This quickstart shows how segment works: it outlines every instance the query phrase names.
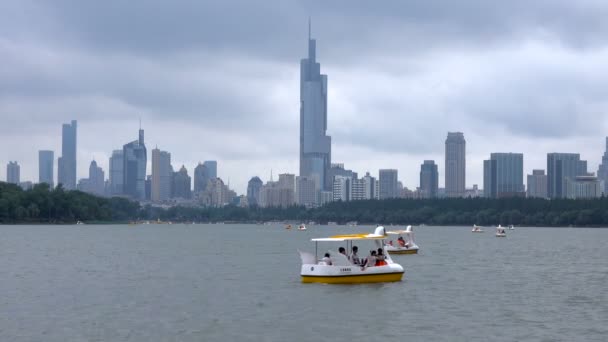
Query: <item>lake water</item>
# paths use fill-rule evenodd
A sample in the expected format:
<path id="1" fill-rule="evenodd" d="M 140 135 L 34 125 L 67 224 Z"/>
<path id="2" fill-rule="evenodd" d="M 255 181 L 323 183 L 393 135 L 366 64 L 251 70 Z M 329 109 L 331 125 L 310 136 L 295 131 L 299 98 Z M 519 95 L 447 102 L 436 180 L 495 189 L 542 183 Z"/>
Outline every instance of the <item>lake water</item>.
<path id="1" fill-rule="evenodd" d="M 300 284 L 298 249 L 314 252 L 314 245 L 308 239 L 343 232 L 368 232 L 371 227 L 309 227 L 308 231 L 285 230 L 282 225 L 177 225 L 85 226 L 0 226 L 0 341 L 386 341 L 608 341 L 608 229 L 540 228 L 519 228 L 508 232 L 508 238 L 496 238 L 490 228 L 484 234 L 472 234 L 467 227 L 416 227 L 416 240 L 421 249 L 419 255 L 393 256 L 406 270 L 404 281 L 396 283 L 357 285 Z M 361 244 L 361 251 L 370 250 Z"/>

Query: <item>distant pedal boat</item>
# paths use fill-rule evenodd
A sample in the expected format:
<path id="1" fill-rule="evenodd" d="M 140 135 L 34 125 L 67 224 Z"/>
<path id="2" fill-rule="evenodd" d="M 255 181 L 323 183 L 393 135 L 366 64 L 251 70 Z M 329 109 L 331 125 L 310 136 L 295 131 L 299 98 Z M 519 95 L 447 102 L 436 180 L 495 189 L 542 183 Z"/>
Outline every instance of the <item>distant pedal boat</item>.
<path id="1" fill-rule="evenodd" d="M 388 235 L 397 235 L 403 239 L 401 243 L 397 239 L 397 243 L 390 244 L 386 245 L 386 249 L 388 253 L 393 254 L 418 254 L 419 246 L 415 243 L 414 238 L 414 234 L 412 226 L 409 224 L 405 230 L 391 231 L 387 232 Z"/>

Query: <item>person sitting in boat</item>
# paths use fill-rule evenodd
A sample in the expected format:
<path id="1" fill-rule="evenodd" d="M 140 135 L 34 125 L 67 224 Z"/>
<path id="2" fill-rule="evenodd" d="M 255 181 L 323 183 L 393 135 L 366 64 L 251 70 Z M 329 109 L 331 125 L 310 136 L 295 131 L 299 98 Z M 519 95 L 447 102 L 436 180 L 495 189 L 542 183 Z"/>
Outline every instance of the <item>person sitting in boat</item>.
<path id="1" fill-rule="evenodd" d="M 388 245 L 393 246 L 393 241 L 391 240 L 389 240 Z"/>
<path id="2" fill-rule="evenodd" d="M 339 253 L 343 254 L 348 260 L 348 257 L 346 253 L 346 251 L 344 247 L 339 247 Z"/>
<path id="3" fill-rule="evenodd" d="M 332 265 L 332 261 L 331 260 L 330 255 L 329 253 L 325 253 L 324 257 L 322 259 L 322 263 L 324 263 L 326 265 Z"/>
<path id="4" fill-rule="evenodd" d="M 370 254 L 362 264 L 362 269 L 366 267 L 371 267 L 376 265 L 376 252 L 377 251 L 374 250 L 370 251 Z"/>
<path id="5" fill-rule="evenodd" d="M 383 250 L 382 248 L 378 248 L 375 266 L 382 266 L 387 265 L 386 258 L 387 257 L 383 254 Z"/>
<path id="6" fill-rule="evenodd" d="M 399 236 L 398 241 L 398 242 L 401 248 L 402 247 L 406 247 L 406 243 L 404 239 L 402 238 L 404 237 Z"/>
<path id="7" fill-rule="evenodd" d="M 355 265 L 360 265 L 361 263 L 361 261 L 358 256 L 357 251 L 358 253 L 358 248 L 357 246 L 353 246 L 351 255 L 349 256 L 349 260 Z"/>

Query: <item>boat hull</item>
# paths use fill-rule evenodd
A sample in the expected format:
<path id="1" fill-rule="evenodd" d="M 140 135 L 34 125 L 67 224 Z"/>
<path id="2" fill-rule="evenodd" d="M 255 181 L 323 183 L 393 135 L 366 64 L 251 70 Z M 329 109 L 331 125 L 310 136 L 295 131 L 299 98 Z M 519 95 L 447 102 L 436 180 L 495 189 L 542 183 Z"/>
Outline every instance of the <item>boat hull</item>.
<path id="1" fill-rule="evenodd" d="M 369 283 L 390 282 L 400 281 L 403 278 L 404 270 L 402 266 L 391 262 L 390 264 L 383 266 L 362 267 L 357 265 L 345 265 L 341 266 L 335 265 L 328 265 L 308 264 L 302 265 L 301 274 L 301 282 L 306 283 L 345 284 Z"/>
<path id="2" fill-rule="evenodd" d="M 391 254 L 418 254 L 418 249 L 397 249 L 393 250 L 387 249 L 387 252 Z"/>
<path id="3" fill-rule="evenodd" d="M 302 283 L 314 283 L 337 284 L 346 284 L 369 283 L 392 282 L 396 282 L 401 281 L 403 276 L 404 272 L 398 273 L 370 274 L 362 275 L 364 274 L 356 275 L 332 276 L 309 276 L 301 275 Z"/>

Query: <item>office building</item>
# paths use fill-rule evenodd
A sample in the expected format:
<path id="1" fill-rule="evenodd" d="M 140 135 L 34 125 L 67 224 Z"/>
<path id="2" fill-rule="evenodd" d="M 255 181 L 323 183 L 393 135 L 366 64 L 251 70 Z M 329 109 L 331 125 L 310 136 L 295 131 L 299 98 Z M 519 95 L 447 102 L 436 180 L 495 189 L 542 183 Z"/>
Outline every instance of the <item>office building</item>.
<path id="1" fill-rule="evenodd" d="M 296 186 L 297 204 L 310 208 L 317 206 L 319 201 L 318 202 L 319 193 L 316 189 L 314 179 L 306 177 L 298 176 L 296 179 Z"/>
<path id="2" fill-rule="evenodd" d="M 189 199 L 191 198 L 191 178 L 188 174 L 187 170 L 183 164 L 179 171 L 173 173 L 173 185 L 172 189 L 173 191 L 172 198 L 176 198 Z"/>
<path id="3" fill-rule="evenodd" d="M 572 199 L 590 199 L 597 198 L 601 197 L 604 193 L 604 182 L 596 177 L 592 174 L 589 174 L 581 176 L 577 176 L 573 178 L 568 177 L 566 180 L 566 197 Z"/>
<path id="4" fill-rule="evenodd" d="M 580 159 L 580 155 L 576 153 L 549 153 L 547 156 L 547 192 L 549 198 L 567 198 L 567 192 L 566 188 L 568 179 L 573 180 L 578 176 L 583 176 L 587 175 L 587 162 Z"/>
<path id="5" fill-rule="evenodd" d="M 138 140 L 133 141 L 123 146 L 123 194 L 127 195 L 138 200 L 146 200 L 146 187 L 147 165 L 147 152 L 144 140 L 144 130 L 140 128 Z"/>
<path id="6" fill-rule="evenodd" d="M 168 200 L 171 195 L 171 191 L 173 175 L 173 169 L 171 165 L 171 154 L 168 152 L 159 150 L 158 148 L 152 149 L 152 163 L 151 196 L 151 201 L 156 202 L 162 202 Z"/>
<path id="7" fill-rule="evenodd" d="M 47 150 L 40 150 L 39 153 L 39 183 L 45 183 L 49 185 L 51 189 L 54 187 L 54 152 Z"/>
<path id="8" fill-rule="evenodd" d="M 16 161 L 12 161 L 7 164 L 7 183 L 10 183 L 18 185 L 20 184 L 20 166 Z"/>
<path id="9" fill-rule="evenodd" d="M 310 37 L 310 26 L 309 26 L 308 49 L 308 57 L 301 60 L 300 67 L 300 172 L 299 176 L 314 179 L 318 191 L 324 190 L 331 191 L 332 181 L 328 175 L 331 164 L 331 137 L 327 135 L 327 89 L 328 85 L 327 76 L 320 73 L 320 65 L 316 60 L 316 41 Z"/>
<path id="10" fill-rule="evenodd" d="M 420 185 L 419 192 L 421 198 L 436 198 L 438 194 L 438 168 L 433 160 L 425 160 L 421 166 L 420 173 Z"/>
<path id="11" fill-rule="evenodd" d="M 466 185 L 466 142 L 463 133 L 459 132 L 449 132 L 445 142 L 445 189 L 447 197 L 464 197 Z"/>
<path id="12" fill-rule="evenodd" d="M 249 206 L 257 205 L 259 204 L 260 196 L 260 190 L 263 185 L 263 181 L 258 177 L 256 176 L 251 178 L 248 182 L 247 193 L 247 202 Z"/>
<path id="13" fill-rule="evenodd" d="M 80 190 L 88 192 L 96 195 L 101 196 L 105 194 L 105 174 L 102 168 L 98 166 L 95 160 L 90 163 L 89 172 L 89 177 L 86 183 L 86 186 L 81 186 Z"/>
<path id="14" fill-rule="evenodd" d="M 516 197 L 525 197 L 525 188 L 523 182 L 523 154 L 519 153 L 491 153 L 490 159 L 484 161 L 484 197 L 491 198 Z"/>
<path id="15" fill-rule="evenodd" d="M 379 172 L 379 185 L 380 183 L 379 195 L 380 199 L 396 198 L 399 197 L 398 178 L 398 171 L 395 169 L 380 169 Z"/>
<path id="16" fill-rule="evenodd" d="M 608 194 L 608 137 L 606 137 L 606 142 L 605 151 L 602 157 L 602 160 L 598 168 L 597 175 L 598 179 L 603 182 L 605 187 L 602 191 L 606 194 Z"/>
<path id="17" fill-rule="evenodd" d="M 70 124 L 63 124 L 62 129 L 62 156 L 58 158 L 58 184 L 62 184 L 63 188 L 70 190 L 76 189 L 77 169 L 77 120 L 72 120 Z"/>
<path id="18" fill-rule="evenodd" d="M 118 195 L 123 194 L 124 182 L 123 183 L 124 171 L 124 165 L 123 150 L 114 150 L 109 160 L 109 182 L 108 191 L 110 195 Z"/>
<path id="19" fill-rule="evenodd" d="M 532 174 L 527 176 L 527 197 L 548 198 L 547 187 L 547 175 L 545 174 L 545 170 L 533 170 Z"/>
<path id="20" fill-rule="evenodd" d="M 334 177 L 333 188 L 333 201 L 342 201 L 344 202 L 352 200 L 352 178 L 350 177 L 337 175 Z"/>

